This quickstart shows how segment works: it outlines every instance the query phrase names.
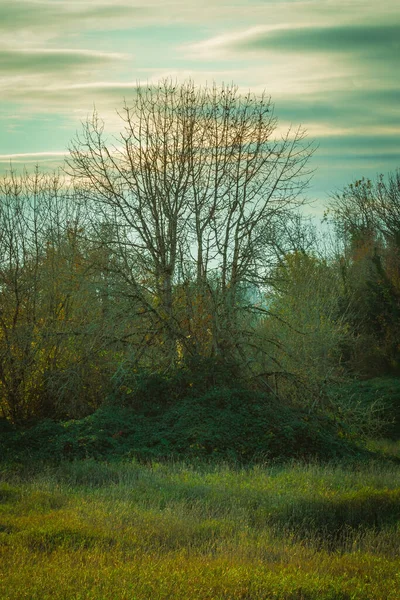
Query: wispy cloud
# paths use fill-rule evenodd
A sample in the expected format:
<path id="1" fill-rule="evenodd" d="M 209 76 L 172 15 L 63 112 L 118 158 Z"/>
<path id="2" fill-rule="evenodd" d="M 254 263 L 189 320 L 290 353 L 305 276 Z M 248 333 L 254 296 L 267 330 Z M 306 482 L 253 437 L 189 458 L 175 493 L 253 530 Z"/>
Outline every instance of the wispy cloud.
<path id="1" fill-rule="evenodd" d="M 295 25 L 287 26 L 260 26 L 216 36 L 194 44 L 188 44 L 187 49 L 192 52 L 193 56 L 200 58 L 206 56 L 217 55 L 228 58 L 235 54 L 242 54 L 248 52 L 256 53 L 260 55 L 271 54 L 296 54 L 300 53 L 346 54 L 353 56 L 363 56 L 367 58 L 381 58 L 397 61 L 400 50 L 400 17 L 397 23 L 375 24 L 308 26 L 299 27 Z"/>
<path id="2" fill-rule="evenodd" d="M 65 151 L 49 151 L 45 152 L 19 153 L 4 154 L 0 154 L 0 177 L 11 171 L 22 173 L 24 169 L 31 170 L 39 165 L 42 172 L 52 172 L 59 169 L 63 166 L 67 152 Z"/>
<path id="3" fill-rule="evenodd" d="M 58 151 L 52 152 L 46 151 L 48 152 L 24 153 L 4 154 L 0 154 L 0 161 L 2 162 L 6 161 L 23 159 L 34 160 L 45 158 L 64 157 L 67 153 L 64 151 Z"/>
<path id="4" fill-rule="evenodd" d="M 315 178 L 331 189 L 333 178 L 347 177 L 365 165 L 372 169 L 374 156 L 378 170 L 385 161 L 392 166 L 400 153 L 398 142 L 400 115 L 400 84 L 397 61 L 400 50 L 400 10 L 396 0 L 277 0 L 113 0 L 0 0 L 0 160 L 0 170 L 12 163 L 58 165 L 63 152 L 50 152 L 51 148 L 64 149 L 95 104 L 109 131 L 119 131 L 121 123 L 115 111 L 134 96 L 138 81 L 154 83 L 164 76 L 180 82 L 190 77 L 199 85 L 234 81 L 241 91 L 267 92 L 275 103 L 281 129 L 291 124 L 302 124 L 321 143 L 314 160 L 323 166 Z"/>
<path id="5" fill-rule="evenodd" d="M 108 53 L 88 50 L 72 49 L 45 49 L 32 48 L 23 50 L 15 49 L 0 49 L 0 76 L 18 76 L 25 73 L 30 75 L 40 73 L 48 73 L 53 72 L 64 73 L 68 71 L 74 71 L 96 67 L 101 67 L 109 65 L 113 62 L 128 59 L 126 55 L 119 53 Z"/>
<path id="6" fill-rule="evenodd" d="M 14 0 L 10 2 L 0 3 L 0 30 L 3 35 L 2 43 L 12 40 L 11 31 L 20 42 L 24 39 L 17 36 L 19 32 L 23 32 L 25 38 L 29 40 L 38 36 L 45 39 L 50 39 L 59 35 L 64 35 L 72 31 L 92 30 L 102 27 L 108 30 L 113 27 L 119 27 L 122 23 L 133 20 L 144 21 L 152 16 L 151 7 L 145 2 L 136 5 L 132 2 L 119 2 L 107 3 L 103 1 L 95 1 L 43 0 Z"/>
<path id="7" fill-rule="evenodd" d="M 398 54 L 400 50 L 400 22 L 396 24 L 358 25 L 342 25 L 338 26 L 290 28 L 278 28 L 268 31 L 256 31 L 251 34 L 230 42 L 230 47 L 238 51 L 257 51 L 293 53 L 304 52 L 340 53 L 359 54 L 369 57 L 378 57 L 388 59 L 398 59 Z"/>

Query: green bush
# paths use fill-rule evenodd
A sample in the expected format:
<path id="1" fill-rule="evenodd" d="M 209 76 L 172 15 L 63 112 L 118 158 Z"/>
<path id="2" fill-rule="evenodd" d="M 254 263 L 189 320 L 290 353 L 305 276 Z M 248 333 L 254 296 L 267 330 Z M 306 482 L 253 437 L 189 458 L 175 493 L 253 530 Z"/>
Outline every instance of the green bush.
<path id="1" fill-rule="evenodd" d="M 4 418 L 0 418 L 0 436 L 6 433 L 10 433 L 10 432 L 14 431 L 14 427 L 11 422 Z"/>
<path id="2" fill-rule="evenodd" d="M 204 394 L 212 387 L 237 387 L 239 380 L 239 367 L 235 364 L 219 358 L 209 358 L 196 356 L 188 358 L 181 366 L 165 372 L 153 372 L 148 369 L 135 369 L 129 365 L 121 365 L 112 378 L 113 388 L 112 393 L 108 396 L 107 403 L 122 406 L 131 407 L 147 415 L 155 415 L 164 411 L 177 402 L 187 397 L 197 397 Z"/>
<path id="3" fill-rule="evenodd" d="M 192 455 L 213 456 L 245 462 L 251 461 L 257 458 L 272 458 L 317 457 L 325 459 L 332 459 L 343 455 L 350 451 L 350 446 L 346 440 L 339 437 L 339 432 L 335 424 L 326 417 L 311 413 L 300 408 L 287 405 L 268 395 L 247 390 L 236 390 L 228 388 L 214 388 L 199 398 L 188 398 L 176 406 L 165 416 L 165 420 L 170 426 L 165 435 L 168 445 Z"/>
<path id="4" fill-rule="evenodd" d="M 358 433 L 357 428 L 363 430 L 368 434 L 370 429 L 372 434 L 378 429 L 380 436 L 395 440 L 400 439 L 400 378 L 376 378 L 368 380 L 351 382 L 331 389 L 329 393 L 331 399 L 341 412 L 343 416 L 348 415 L 349 426 L 353 418 L 354 430 Z"/>
<path id="5" fill-rule="evenodd" d="M 64 459 L 98 459 L 137 458 L 143 460 L 179 458 L 219 459 L 242 463 L 272 458 L 306 458 L 335 459 L 351 454 L 355 450 L 340 430 L 339 426 L 327 417 L 285 404 L 265 394 L 242 389 L 234 389 L 227 387 L 214 387 L 201 396 L 188 396 L 176 401 L 159 414 L 150 414 L 131 407 L 117 406 L 105 406 L 85 418 L 59 423 L 47 420 L 27 429 L 12 432 L 3 437 L 3 456 L 8 459 L 21 460 L 58 461 Z"/>

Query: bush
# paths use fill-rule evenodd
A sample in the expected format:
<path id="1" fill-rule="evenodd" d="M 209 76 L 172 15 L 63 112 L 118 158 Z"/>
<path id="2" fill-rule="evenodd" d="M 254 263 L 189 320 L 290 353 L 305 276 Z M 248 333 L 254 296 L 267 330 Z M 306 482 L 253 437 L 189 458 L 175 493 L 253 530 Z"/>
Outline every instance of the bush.
<path id="1" fill-rule="evenodd" d="M 148 369 L 135 369 L 129 365 L 121 365 L 113 377 L 113 390 L 107 399 L 107 403 L 121 406 L 130 407 L 149 416 L 159 414 L 167 409 L 177 402 L 187 397 L 197 397 L 204 394 L 212 387 L 237 387 L 239 383 L 239 367 L 235 364 L 220 358 L 208 358 L 199 356 L 190 357 L 180 366 L 165 372 L 153 372 Z"/>
<path id="2" fill-rule="evenodd" d="M 376 435 L 377 432 L 381 436 L 394 440 L 400 439 L 400 378 L 376 378 L 364 381 L 355 381 L 330 389 L 330 397 L 333 403 L 337 407 L 342 418 L 346 419 L 353 428 L 355 434 Z"/>
<path id="3" fill-rule="evenodd" d="M 340 431 L 340 427 L 326 416 L 315 414 L 300 408 L 287 405 L 265 394 L 226 387 L 214 387 L 201 396 L 187 396 L 165 408 L 160 414 L 146 414 L 131 407 L 105 406 L 89 416 L 82 419 L 58 423 L 46 420 L 28 429 L 10 433 L 7 441 L 3 441 L 4 456 L 16 460 L 59 461 L 63 459 L 95 459 L 110 460 L 120 458 L 129 459 L 135 457 L 142 460 L 181 458 L 220 459 L 241 463 L 245 463 L 268 458 L 305 458 L 336 459 L 353 453 L 354 449 Z"/>
<path id="4" fill-rule="evenodd" d="M 213 388 L 201 397 L 193 399 L 188 397 L 167 414 L 165 420 L 170 426 L 165 435 L 169 445 L 190 455 L 213 456 L 226 459 L 230 458 L 240 462 L 248 462 L 256 459 L 272 458 L 317 457 L 329 460 L 343 455 L 350 451 L 350 446 L 345 439 L 339 437 L 337 426 L 326 417 L 310 413 L 303 409 L 287 405 L 268 395 L 241 389 Z"/>
<path id="5" fill-rule="evenodd" d="M 10 433 L 14 431 L 14 427 L 11 422 L 4 418 L 0 418 L 0 435 L 2 435 L 6 433 Z"/>

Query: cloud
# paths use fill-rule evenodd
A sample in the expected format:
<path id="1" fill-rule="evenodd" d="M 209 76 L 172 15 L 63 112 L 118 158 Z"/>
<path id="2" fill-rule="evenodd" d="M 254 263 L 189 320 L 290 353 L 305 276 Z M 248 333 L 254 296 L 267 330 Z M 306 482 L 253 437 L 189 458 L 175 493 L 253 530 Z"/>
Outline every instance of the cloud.
<path id="1" fill-rule="evenodd" d="M 197 25 L 201 22 L 208 25 L 211 21 L 223 23 L 229 19 L 240 18 L 249 11 L 245 0 L 230 0 L 229 5 L 211 0 L 203 0 L 200 12 L 197 0 L 116 0 L 112 2 L 105 0 L 11 0 L 0 2 L 0 24 L 1 44 L 13 45 L 17 39 L 20 45 L 39 43 L 39 40 L 47 40 L 62 36 L 102 31 L 108 34 L 114 30 L 132 30 L 151 25 L 190 24 Z M 265 6 L 259 4 L 258 0 L 253 0 L 253 11 L 265 12 Z"/>
<path id="2" fill-rule="evenodd" d="M 0 6 L 0 29 L 8 30 L 13 29 L 31 29 L 36 27 L 69 25 L 78 23 L 82 26 L 92 26 L 105 21 L 108 29 L 126 17 L 133 17 L 141 23 L 179 22 L 184 19 L 193 22 L 198 22 L 201 17 L 206 21 L 211 17 L 215 17 L 222 21 L 232 16 L 239 17 L 249 13 L 249 7 L 255 14 L 270 12 L 264 0 L 230 0 L 229 3 L 212 0 L 203 0 L 200 12 L 198 0 L 116 0 L 109 2 L 102 0 L 14 0 Z M 302 0 L 291 0 L 291 4 L 303 4 Z M 287 4 L 279 1 L 275 3 L 275 11 L 280 4 Z"/>
<path id="3" fill-rule="evenodd" d="M 46 151 L 48 152 L 24 153 L 4 154 L 0 154 L 0 162 L 24 159 L 25 160 L 27 159 L 31 161 L 36 161 L 38 158 L 43 159 L 58 157 L 64 157 L 66 153 L 65 151 L 58 151 L 52 152 Z"/>
<path id="4" fill-rule="evenodd" d="M 103 110 L 115 113 L 115 109 L 122 106 L 124 97 L 128 100 L 134 96 L 137 86 L 136 82 L 103 82 L 95 81 L 88 83 L 73 83 L 71 76 L 67 82 L 62 75 L 54 81 L 46 74 L 38 81 L 36 77 L 25 77 L 20 80 L 17 89 L 14 81 L 10 80 L 7 86 L 3 85 L 2 93 L 4 100 L 14 104 L 14 119 L 23 118 L 28 105 L 31 115 L 37 116 L 42 113 L 66 115 L 70 118 L 82 119 L 93 109 L 94 103 L 102 115 Z"/>
<path id="5" fill-rule="evenodd" d="M 31 115 L 37 115 L 43 112 L 64 114 L 73 119 L 83 120 L 92 111 L 94 104 L 104 120 L 115 119 L 115 111 L 122 108 L 125 98 L 128 104 L 135 95 L 138 85 L 157 85 L 161 79 L 170 79 L 181 83 L 190 79 L 196 80 L 197 85 L 205 85 L 215 80 L 228 81 L 240 77 L 240 72 L 228 71 L 201 71 L 192 70 L 182 71 L 176 70 L 136 69 L 137 79 L 126 78 L 122 81 L 101 80 L 95 77 L 85 81 L 83 77 L 78 78 L 72 77 L 66 78 L 61 76 L 54 78 L 45 73 L 41 78 L 24 76 L 18 80 L 18 87 L 12 78 L 3 81 L 2 92 L 3 102 L 7 102 L 13 106 L 14 119 L 23 118 L 28 105 Z M 0 120 L 2 115 L 0 109 Z"/>
<path id="6" fill-rule="evenodd" d="M 4 176 L 12 170 L 13 171 L 20 174 L 26 169 L 31 172 L 38 164 L 42 172 L 54 172 L 61 168 L 64 164 L 65 158 L 68 153 L 65 151 L 56 151 L 54 152 L 41 152 L 4 154 L 0 154 L 0 177 Z"/>
<path id="7" fill-rule="evenodd" d="M 67 28 L 73 26 L 81 28 L 92 27 L 102 22 L 109 28 L 127 17 L 143 18 L 151 14 L 150 8 L 144 3 L 136 7 L 130 2 L 117 2 L 109 3 L 93 1 L 89 2 L 42 0 L 15 0 L 11 2 L 0 3 L 0 30 L 7 31 L 25 30 L 30 31 L 52 29 L 62 32 Z"/>
<path id="8" fill-rule="evenodd" d="M 13 50 L 0 49 L 0 76 L 8 75 L 14 77 L 25 73 L 31 75 L 39 73 L 47 73 L 54 72 L 63 73 L 83 69 L 106 66 L 112 62 L 127 59 L 126 55 L 115 53 L 96 52 L 88 50 L 68 49 L 35 49 Z"/>
<path id="9" fill-rule="evenodd" d="M 303 124 L 312 123 L 324 123 L 339 128 L 351 126 L 353 128 L 357 127 L 360 131 L 368 129 L 372 126 L 389 129 L 400 125 L 400 89 L 383 87 L 366 91 L 362 89 L 356 90 L 348 90 L 344 89 L 332 90 L 328 93 L 315 92 L 311 94 L 304 94 L 300 96 L 296 94 L 286 96 L 277 102 L 277 114 L 283 119 L 295 119 Z"/>
<path id="10" fill-rule="evenodd" d="M 224 34 L 190 46 L 196 58 L 225 59 L 225 64 L 248 64 L 247 78 L 252 77 L 249 88 L 260 90 L 266 88 L 276 105 L 276 115 L 285 122 L 301 123 L 314 134 L 321 135 L 325 132 L 335 135 L 347 135 L 349 127 L 361 133 L 369 129 L 382 130 L 397 127 L 400 122 L 400 82 L 397 76 L 397 64 L 400 47 L 400 25 L 395 21 L 391 24 L 338 25 L 306 27 L 290 26 L 269 27 L 259 26 L 237 32 Z"/>
<path id="11" fill-rule="evenodd" d="M 396 145 L 400 120 L 400 82 L 397 75 L 400 33 L 399 13 L 393 0 L 312 0 L 203 0 L 200 9 L 198 0 L 74 0 L 0 0 L 0 68 L 1 102 L 0 171 L 14 151 L 12 162 L 56 164 L 62 157 L 37 154 L 41 151 L 67 148 L 69 141 L 95 105 L 108 130 L 119 131 L 121 123 L 115 111 L 134 97 L 138 80 L 154 83 L 165 75 L 181 81 L 190 77 L 199 85 L 235 81 L 243 94 L 249 90 L 271 94 L 281 128 L 300 123 L 321 143 L 315 159 L 321 163 L 321 189 L 332 168 L 338 174 L 341 169 L 351 181 L 350 166 L 355 165 L 363 175 L 362 165 L 386 159 L 391 166 L 399 154 Z M 20 153 L 37 152 L 29 157 Z M 136 61 L 125 60 L 134 55 Z"/>
<path id="12" fill-rule="evenodd" d="M 254 52 L 259 54 L 272 53 L 286 54 L 310 53 L 363 55 L 367 57 L 397 59 L 400 51 L 400 20 L 398 23 L 346 25 L 337 25 L 298 27 L 294 26 L 254 27 L 250 29 L 218 36 L 186 47 L 196 55 L 201 56 L 206 54 L 219 53 L 228 56 L 232 53 Z"/>
<path id="13" fill-rule="evenodd" d="M 397 58 L 400 50 L 400 23 L 395 24 L 361 25 L 346 25 L 322 27 L 280 28 L 262 32 L 257 32 L 230 44 L 236 51 L 259 51 L 295 53 L 299 52 L 346 53 L 359 53 L 367 56 Z"/>

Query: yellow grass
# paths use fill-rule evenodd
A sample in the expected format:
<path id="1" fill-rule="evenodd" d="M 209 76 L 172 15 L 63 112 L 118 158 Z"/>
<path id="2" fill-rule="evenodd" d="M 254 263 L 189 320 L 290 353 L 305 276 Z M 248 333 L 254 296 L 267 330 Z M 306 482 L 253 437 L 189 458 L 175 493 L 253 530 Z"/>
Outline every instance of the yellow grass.
<path id="1" fill-rule="evenodd" d="M 113 600 L 279 599 L 302 600 L 398 600 L 400 596 L 400 467 L 379 464 L 349 468 L 294 464 L 284 467 L 259 467 L 236 470 L 225 466 L 194 467 L 183 464 L 168 465 L 102 464 L 86 461 L 69 464 L 21 478 L 8 475 L 0 486 L 0 598 L 12 600 L 76 599 Z"/>

